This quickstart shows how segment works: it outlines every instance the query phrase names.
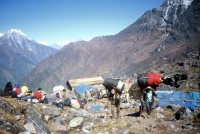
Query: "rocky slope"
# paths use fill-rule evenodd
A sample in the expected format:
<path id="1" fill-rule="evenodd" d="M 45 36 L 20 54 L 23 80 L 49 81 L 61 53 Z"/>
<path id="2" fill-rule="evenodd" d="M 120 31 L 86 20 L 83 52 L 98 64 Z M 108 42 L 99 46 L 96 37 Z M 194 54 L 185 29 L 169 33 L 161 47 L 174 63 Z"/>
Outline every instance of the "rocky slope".
<path id="1" fill-rule="evenodd" d="M 138 116 L 138 112 L 139 108 L 137 104 L 138 103 L 131 99 L 131 104 L 125 107 L 122 107 L 120 111 L 121 113 L 121 118 L 117 119 L 110 119 L 110 110 L 109 105 L 107 99 L 103 99 L 93 102 L 88 102 L 83 109 L 78 110 L 70 107 L 64 107 L 64 109 L 60 109 L 55 106 L 38 103 L 39 104 L 31 104 L 22 100 L 17 100 L 13 98 L 4 98 L 0 97 L 0 108 L 1 112 L 0 125 L 0 133 L 5 134 L 41 133 L 48 134 L 52 133 L 57 134 L 69 133 L 70 134 L 100 133 L 113 134 L 129 133 L 146 134 L 156 133 L 161 134 L 168 134 L 175 133 L 179 134 L 186 133 L 190 133 L 194 134 L 199 132 L 200 128 L 200 112 L 198 109 L 192 112 L 188 109 L 183 109 L 179 106 L 175 105 L 163 107 L 159 107 L 153 110 L 152 114 L 150 116 L 145 113 L 143 113 L 141 117 Z M 91 110 L 90 107 L 95 105 L 104 105 L 104 108 L 100 110 Z"/>
<path id="2" fill-rule="evenodd" d="M 51 90 L 56 85 L 64 85 L 68 79 L 72 79 L 97 76 L 112 77 L 130 76 L 134 73 L 139 73 L 150 68 L 154 68 L 169 62 L 174 61 L 174 59 L 180 58 L 184 59 L 183 55 L 186 54 L 188 48 L 195 47 L 196 50 L 199 46 L 199 24 L 200 20 L 199 15 L 199 0 L 182 0 L 178 1 L 174 0 L 166 0 L 159 8 L 148 11 L 134 23 L 115 35 L 109 36 L 97 37 L 87 42 L 84 41 L 71 43 L 66 46 L 58 53 L 46 59 L 37 66 L 30 74 L 27 78 L 30 87 L 34 89 L 38 87 L 42 87 L 46 90 Z"/>
<path id="3" fill-rule="evenodd" d="M 191 111 L 189 108 L 184 109 L 177 105 L 167 105 L 169 106 L 155 108 L 150 116 L 145 113 L 144 112 L 140 118 L 138 112 L 139 110 L 138 101 L 133 99 L 130 100 L 131 103 L 124 103 L 123 98 L 121 105 L 121 118 L 117 119 L 111 119 L 110 116 L 111 112 L 107 98 L 100 99 L 88 102 L 83 109 L 75 109 L 66 105 L 64 109 L 60 109 L 50 103 L 48 104 L 37 103 L 32 105 L 28 102 L 21 100 L 17 100 L 14 98 L 10 98 L 0 97 L 0 133 L 4 134 L 43 133 L 49 133 L 60 134 L 64 133 L 75 134 L 95 133 L 117 134 L 126 133 L 149 134 L 153 133 L 164 134 L 178 133 L 176 134 L 188 133 L 195 134 L 199 132 L 200 128 L 200 110 Z M 200 69 L 199 71 L 200 66 L 199 53 L 195 53 L 196 50 L 188 50 L 186 55 L 187 59 L 183 60 L 178 60 L 170 64 L 165 64 L 156 69 L 164 74 L 164 75 L 172 78 L 176 75 L 179 75 L 177 83 L 171 86 L 162 84 L 156 90 L 170 90 L 193 91 L 200 91 Z M 67 90 L 66 97 L 72 98 L 75 94 L 72 92 Z M 99 110 L 91 109 L 92 106 L 96 106 L 99 105 L 103 105 L 103 108 Z M 137 86 L 133 85 L 130 89 L 133 93 L 137 93 Z M 183 79 L 182 80 L 181 75 L 188 76 Z M 131 80 L 137 79 L 136 75 Z M 52 97 L 49 93 L 48 97 Z"/>

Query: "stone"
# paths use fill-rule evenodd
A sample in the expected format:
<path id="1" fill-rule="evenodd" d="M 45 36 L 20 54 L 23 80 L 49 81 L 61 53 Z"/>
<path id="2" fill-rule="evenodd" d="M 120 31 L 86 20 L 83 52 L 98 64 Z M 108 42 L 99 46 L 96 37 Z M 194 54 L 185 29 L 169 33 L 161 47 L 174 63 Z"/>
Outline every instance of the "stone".
<path id="1" fill-rule="evenodd" d="M 73 119 L 72 119 L 69 124 L 70 129 L 71 128 L 75 128 L 81 125 L 82 125 L 84 120 L 83 121 L 83 117 L 77 117 Z"/>
<path id="2" fill-rule="evenodd" d="M 28 123 L 24 125 L 24 127 L 28 132 L 32 133 L 36 133 L 36 131 L 34 125 L 32 123 Z"/>
<path id="3" fill-rule="evenodd" d="M 15 116 L 16 120 L 17 121 L 21 119 L 21 116 L 19 115 L 17 115 Z"/>
<path id="4" fill-rule="evenodd" d="M 60 116 L 61 113 L 59 109 L 57 108 L 52 107 L 48 107 L 44 109 L 43 108 L 43 112 L 48 115 L 52 115 L 52 116 L 56 117 Z"/>

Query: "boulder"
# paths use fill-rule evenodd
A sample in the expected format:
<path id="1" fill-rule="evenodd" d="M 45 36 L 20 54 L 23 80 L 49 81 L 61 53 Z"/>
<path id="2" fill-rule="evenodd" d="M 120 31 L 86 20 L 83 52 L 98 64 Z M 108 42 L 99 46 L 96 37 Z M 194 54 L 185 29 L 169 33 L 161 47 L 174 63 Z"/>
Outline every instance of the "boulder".
<path id="1" fill-rule="evenodd" d="M 47 126 L 45 125 L 44 120 L 44 115 L 38 111 L 37 112 L 36 108 L 31 105 L 28 105 L 26 110 L 25 119 L 24 123 L 25 125 L 28 129 L 26 130 L 29 131 L 30 131 L 30 130 L 28 130 L 29 129 L 30 129 L 29 127 L 29 126 L 33 127 L 31 129 L 31 131 L 33 130 L 34 130 L 33 132 L 39 133 L 41 134 L 45 134 L 50 133 L 50 132 Z"/>
<path id="2" fill-rule="evenodd" d="M 43 109 L 44 114 L 47 115 L 54 116 L 55 117 L 60 116 L 61 113 L 59 109 L 54 107 L 47 107 Z"/>
<path id="3" fill-rule="evenodd" d="M 84 120 L 83 121 L 83 117 L 77 117 L 73 119 L 72 119 L 69 124 L 70 129 L 71 128 L 75 128 L 81 125 L 82 125 Z"/>

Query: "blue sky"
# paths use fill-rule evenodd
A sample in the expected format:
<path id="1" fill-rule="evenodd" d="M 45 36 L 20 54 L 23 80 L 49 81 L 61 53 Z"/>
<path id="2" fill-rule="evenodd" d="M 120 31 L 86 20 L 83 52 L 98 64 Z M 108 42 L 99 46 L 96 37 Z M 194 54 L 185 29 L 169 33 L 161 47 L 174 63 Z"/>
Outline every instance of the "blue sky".
<path id="1" fill-rule="evenodd" d="M 54 42 L 66 42 L 82 40 L 89 40 L 97 36 L 114 35 L 133 23 L 135 21 L 145 12 L 154 8 L 158 8 L 162 4 L 164 0 L 0 0 L 0 33 L 4 33 L 10 29 L 19 29 L 31 38 L 39 42 L 41 41 Z"/>

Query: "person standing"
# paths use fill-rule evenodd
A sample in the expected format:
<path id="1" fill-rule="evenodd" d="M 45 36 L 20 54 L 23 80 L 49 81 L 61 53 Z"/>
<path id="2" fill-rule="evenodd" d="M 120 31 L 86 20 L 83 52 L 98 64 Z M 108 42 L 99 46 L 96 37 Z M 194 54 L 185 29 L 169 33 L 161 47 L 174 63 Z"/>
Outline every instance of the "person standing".
<path id="1" fill-rule="evenodd" d="M 112 89 L 108 97 L 108 98 L 110 102 L 111 113 L 111 115 L 112 113 L 111 118 L 120 118 L 120 97 L 121 93 L 116 91 L 115 89 Z"/>
<path id="2" fill-rule="evenodd" d="M 146 110 L 149 116 L 151 114 L 153 102 L 154 96 L 156 96 L 156 95 L 153 88 L 149 86 L 144 89 L 143 90 L 141 98 L 140 114 L 140 117 L 144 109 L 146 109 Z"/>
<path id="3" fill-rule="evenodd" d="M 156 96 L 156 92 L 155 94 L 156 89 L 159 85 L 160 84 L 162 83 L 164 78 L 163 75 L 157 72 L 150 72 L 146 73 L 143 73 L 138 75 L 137 80 L 138 85 L 140 88 L 142 93 L 141 94 L 140 100 L 141 104 L 140 109 L 139 107 L 139 111 L 140 117 L 146 105 L 147 106 L 149 107 L 147 109 L 148 114 L 150 114 L 150 112 L 148 112 L 148 109 L 150 109 L 152 108 L 148 106 L 150 106 L 152 106 L 154 102 L 154 97 L 152 96 Z M 143 97 L 147 95 L 149 95 L 150 96 L 152 94 L 151 102 L 150 103 L 146 103 L 146 98 Z M 149 91 L 148 94 L 147 93 L 147 91 Z"/>
<path id="4" fill-rule="evenodd" d="M 124 91 L 125 83 L 118 79 L 106 78 L 104 80 L 103 86 L 104 84 L 104 87 L 107 89 L 108 93 L 107 91 L 108 100 L 110 103 L 111 115 L 112 113 L 111 118 L 120 118 L 120 100 L 123 89 Z"/>

